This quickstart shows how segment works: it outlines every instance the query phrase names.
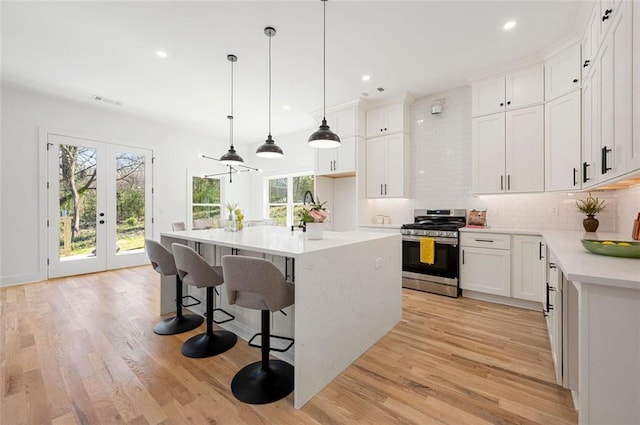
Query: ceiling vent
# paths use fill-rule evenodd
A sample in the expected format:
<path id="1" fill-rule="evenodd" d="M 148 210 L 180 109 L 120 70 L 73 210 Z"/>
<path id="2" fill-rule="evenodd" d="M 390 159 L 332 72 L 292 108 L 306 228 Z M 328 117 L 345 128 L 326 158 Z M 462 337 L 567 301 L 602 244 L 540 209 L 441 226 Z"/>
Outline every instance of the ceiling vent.
<path id="1" fill-rule="evenodd" d="M 93 95 L 92 97 L 94 100 L 103 102 L 111 104 L 118 106 L 122 106 L 122 102 L 111 99 L 101 96 L 97 95 Z"/>
<path id="2" fill-rule="evenodd" d="M 386 90 L 382 87 L 378 87 L 376 90 L 379 92 L 383 92 Z"/>

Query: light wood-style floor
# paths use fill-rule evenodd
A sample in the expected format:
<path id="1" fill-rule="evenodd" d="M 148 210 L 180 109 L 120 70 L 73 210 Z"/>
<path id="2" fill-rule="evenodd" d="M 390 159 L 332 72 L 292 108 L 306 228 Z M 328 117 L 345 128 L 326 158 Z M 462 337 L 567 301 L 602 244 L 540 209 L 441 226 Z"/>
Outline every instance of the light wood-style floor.
<path id="1" fill-rule="evenodd" d="M 146 266 L 0 289 L 0 383 L 0 424 L 56 424 L 432 424 L 577 424 L 569 393 L 554 384 L 549 346 L 543 314 L 469 299 L 454 299 L 408 290 L 403 291 L 403 321 L 300 410 L 293 409 L 292 395 L 278 402 L 259 406 L 242 404 L 232 396 L 229 386 L 234 373 L 246 364 L 259 360 L 259 352 L 241 340 L 228 353 L 208 359 L 189 359 L 180 354 L 181 343 L 197 331 L 175 336 L 156 336 L 152 331 L 159 302 L 159 277 Z"/>

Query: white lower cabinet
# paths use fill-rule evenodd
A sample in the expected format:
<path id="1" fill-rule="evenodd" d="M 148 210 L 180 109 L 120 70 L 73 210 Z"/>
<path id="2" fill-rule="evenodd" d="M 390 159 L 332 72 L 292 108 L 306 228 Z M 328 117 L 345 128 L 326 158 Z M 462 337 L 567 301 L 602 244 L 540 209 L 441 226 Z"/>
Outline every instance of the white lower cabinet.
<path id="1" fill-rule="evenodd" d="M 510 235 L 478 233 L 463 233 L 461 237 L 460 288 L 466 290 L 471 290 L 491 294 L 509 297 L 511 292 L 511 256 L 509 240 Z"/>
<path id="2" fill-rule="evenodd" d="M 545 259 L 546 248 L 541 237 L 528 235 L 517 235 L 477 232 L 462 232 L 460 239 L 461 252 L 460 257 L 460 285 L 461 289 L 540 303 L 541 306 L 545 301 L 546 265 Z M 526 306 L 533 307 L 530 303 Z"/>
<path id="3" fill-rule="evenodd" d="M 539 302 L 543 302 L 544 292 L 544 283 L 546 278 L 545 261 L 545 249 L 542 238 L 535 236 L 530 236 L 514 235 L 512 241 L 512 257 L 513 263 L 512 276 L 512 292 L 511 297 L 516 298 Z"/>

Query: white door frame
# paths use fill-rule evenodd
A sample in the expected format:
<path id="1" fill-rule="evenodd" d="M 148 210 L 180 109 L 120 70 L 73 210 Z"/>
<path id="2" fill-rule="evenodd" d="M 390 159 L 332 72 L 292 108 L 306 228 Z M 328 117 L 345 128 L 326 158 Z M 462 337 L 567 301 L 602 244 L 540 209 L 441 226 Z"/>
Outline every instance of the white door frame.
<path id="1" fill-rule="evenodd" d="M 62 275 L 57 273 L 52 273 L 51 264 L 55 260 L 51 258 L 52 244 L 58 244 L 58 235 L 53 236 L 49 226 L 56 225 L 48 222 L 51 211 L 54 207 L 58 212 L 57 205 L 49 205 L 49 195 L 51 190 L 58 190 L 58 182 L 49 181 L 50 166 L 58 167 L 57 154 L 48 154 L 49 136 L 60 136 L 78 140 L 88 146 L 89 144 L 102 145 L 106 147 L 104 154 L 115 153 L 119 147 L 123 151 L 141 154 L 145 155 L 145 198 L 149 200 L 145 205 L 145 238 L 152 238 L 154 234 L 154 224 L 155 208 L 154 193 L 155 179 L 153 150 L 148 148 L 101 141 L 96 138 L 71 135 L 67 132 L 45 130 L 40 127 L 39 132 L 39 138 L 42 149 L 39 162 L 41 173 L 40 210 L 41 223 L 39 227 L 42 243 L 40 243 L 39 255 L 43 262 L 43 278 L 50 278 Z M 104 258 L 105 266 L 97 270 L 111 269 L 141 265 L 149 263 L 145 251 L 118 255 L 107 250 L 107 254 Z M 105 232 L 113 244 L 115 244 L 115 220 L 107 220 L 106 224 L 110 224 L 111 235 L 107 232 L 108 228 L 104 226 Z M 85 271 L 82 266 L 79 271 L 71 274 L 88 273 L 94 271 L 92 266 L 87 266 Z M 111 211 L 107 214 L 111 217 L 115 217 L 115 203 L 111 203 Z M 108 179 L 106 169 L 102 171 L 98 170 L 104 180 Z M 112 193 L 105 192 L 105 196 L 115 196 L 115 187 L 112 187 Z M 97 263 L 103 261 L 99 257 Z M 108 246 L 109 239 L 104 246 Z M 49 159 L 55 156 L 55 160 Z"/>

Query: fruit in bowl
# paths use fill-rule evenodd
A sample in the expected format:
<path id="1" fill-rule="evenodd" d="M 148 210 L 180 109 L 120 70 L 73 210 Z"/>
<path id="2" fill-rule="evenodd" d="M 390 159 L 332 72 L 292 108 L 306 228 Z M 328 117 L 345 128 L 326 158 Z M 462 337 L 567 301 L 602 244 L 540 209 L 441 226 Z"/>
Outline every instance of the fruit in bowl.
<path id="1" fill-rule="evenodd" d="M 608 240 L 602 241 L 586 239 L 582 239 L 581 242 L 585 249 L 594 254 L 630 258 L 640 258 L 640 242 L 622 241 L 616 241 Z"/>

